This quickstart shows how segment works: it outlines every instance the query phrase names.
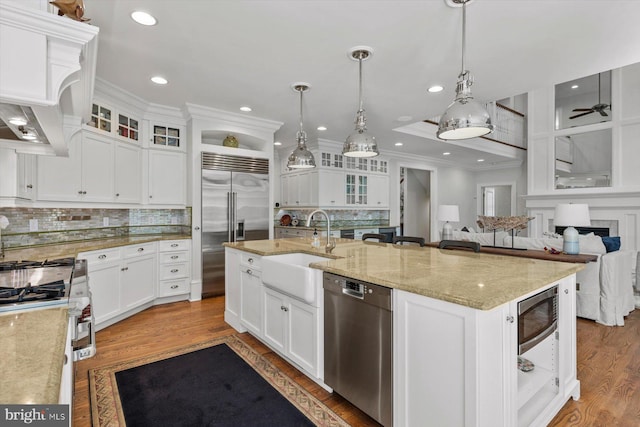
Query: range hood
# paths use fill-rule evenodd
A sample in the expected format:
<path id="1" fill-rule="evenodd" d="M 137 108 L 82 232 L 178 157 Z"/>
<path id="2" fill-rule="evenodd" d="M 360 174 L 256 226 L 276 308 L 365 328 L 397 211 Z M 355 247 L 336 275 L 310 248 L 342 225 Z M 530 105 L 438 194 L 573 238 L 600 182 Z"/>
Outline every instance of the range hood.
<path id="1" fill-rule="evenodd" d="M 98 27 L 53 14 L 53 8 L 42 1 L 40 8 L 27 6 L 39 3 L 10 0 L 0 0 L 0 147 L 14 149 L 18 152 L 64 156 L 68 155 L 67 139 L 63 130 L 64 124 L 75 123 L 78 130 L 81 123 L 88 122 L 90 117 L 96 67 Z"/>

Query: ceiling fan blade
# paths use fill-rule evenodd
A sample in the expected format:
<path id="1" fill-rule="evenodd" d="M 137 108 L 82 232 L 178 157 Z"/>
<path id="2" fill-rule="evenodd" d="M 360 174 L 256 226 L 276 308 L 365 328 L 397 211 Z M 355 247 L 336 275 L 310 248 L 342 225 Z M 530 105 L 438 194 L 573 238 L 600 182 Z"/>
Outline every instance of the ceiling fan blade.
<path id="1" fill-rule="evenodd" d="M 594 109 L 592 108 L 579 108 L 577 109 L 573 109 L 574 112 L 583 111 L 591 111 Z"/>
<path id="2" fill-rule="evenodd" d="M 584 116 L 590 114 L 594 112 L 595 111 L 591 110 L 590 111 L 576 115 L 569 117 L 569 119 L 573 119 Z"/>

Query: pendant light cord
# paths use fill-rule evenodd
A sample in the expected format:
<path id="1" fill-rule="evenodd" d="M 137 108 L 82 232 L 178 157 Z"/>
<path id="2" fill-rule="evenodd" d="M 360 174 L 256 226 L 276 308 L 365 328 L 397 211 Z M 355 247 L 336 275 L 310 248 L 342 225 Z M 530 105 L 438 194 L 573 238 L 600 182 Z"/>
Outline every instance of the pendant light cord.
<path id="1" fill-rule="evenodd" d="M 305 88 L 301 87 L 297 90 L 299 90 L 300 96 L 300 107 L 299 111 L 300 113 L 299 115 L 300 119 L 299 123 L 300 127 L 300 130 L 298 134 L 298 144 L 300 145 L 304 143 L 304 139 L 306 139 L 306 137 L 305 133 L 303 129 L 303 95 L 304 89 Z"/>
<path id="2" fill-rule="evenodd" d="M 461 75 L 464 75 L 466 71 L 465 65 L 466 45 L 466 5 L 467 1 L 465 0 L 462 5 L 462 66 Z"/>
<path id="3" fill-rule="evenodd" d="M 361 52 L 359 56 L 359 111 L 363 111 L 362 87 L 362 57 L 363 53 Z"/>

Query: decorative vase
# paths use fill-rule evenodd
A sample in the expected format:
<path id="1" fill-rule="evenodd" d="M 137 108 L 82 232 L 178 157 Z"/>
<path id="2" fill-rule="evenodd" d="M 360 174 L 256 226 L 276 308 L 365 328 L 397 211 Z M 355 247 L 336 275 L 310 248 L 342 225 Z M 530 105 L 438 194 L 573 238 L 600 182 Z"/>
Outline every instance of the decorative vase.
<path id="1" fill-rule="evenodd" d="M 238 148 L 239 143 L 236 137 L 232 135 L 228 135 L 223 141 L 223 146 L 235 148 Z"/>

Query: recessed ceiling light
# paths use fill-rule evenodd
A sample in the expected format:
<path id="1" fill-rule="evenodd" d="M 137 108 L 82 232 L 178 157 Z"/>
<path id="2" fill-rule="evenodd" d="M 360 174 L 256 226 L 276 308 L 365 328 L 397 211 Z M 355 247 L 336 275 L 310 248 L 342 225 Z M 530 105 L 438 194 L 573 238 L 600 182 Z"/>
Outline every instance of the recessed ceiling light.
<path id="1" fill-rule="evenodd" d="M 443 152 L 442 154 L 445 156 L 447 156 L 451 154 L 450 152 Z"/>
<path id="2" fill-rule="evenodd" d="M 249 112 L 253 110 L 249 107 L 247 106 L 243 106 L 239 108 L 241 109 L 240 110 L 244 112 Z"/>
<path id="3" fill-rule="evenodd" d="M 274 144 L 276 146 L 280 146 L 283 144 L 279 141 L 275 141 Z"/>
<path id="4" fill-rule="evenodd" d="M 401 142 L 397 142 L 393 145 L 398 146 L 403 146 L 403 143 Z"/>
<path id="5" fill-rule="evenodd" d="M 18 126 L 23 126 L 27 124 L 27 120 L 21 117 L 14 117 L 10 119 L 9 118 L 9 123 Z"/>
<path id="6" fill-rule="evenodd" d="M 33 133 L 29 132 L 22 134 L 22 139 L 27 140 L 28 140 L 32 141 L 37 139 L 37 138 Z"/>
<path id="7" fill-rule="evenodd" d="M 317 130 L 322 131 L 328 130 L 327 129 L 327 127 L 325 126 L 319 126 L 318 125 Z"/>
<path id="8" fill-rule="evenodd" d="M 578 85 L 573 85 L 572 84 L 571 89 L 576 89 L 580 86 Z"/>
<path id="9" fill-rule="evenodd" d="M 401 116 L 397 118 L 397 121 L 402 122 L 407 122 L 413 119 L 413 117 L 411 116 Z"/>
<path id="10" fill-rule="evenodd" d="M 167 79 L 164 78 L 160 76 L 153 76 L 151 79 L 152 82 L 159 85 L 165 85 L 168 83 Z"/>
<path id="11" fill-rule="evenodd" d="M 433 93 L 441 92 L 444 89 L 443 86 L 437 85 L 435 85 L 428 88 L 428 92 Z"/>
<path id="12" fill-rule="evenodd" d="M 477 162 L 483 162 L 486 160 L 484 159 L 477 159 Z"/>
<path id="13" fill-rule="evenodd" d="M 157 21 L 153 16 L 146 12 L 142 11 L 135 11 L 131 13 L 131 18 L 136 22 L 142 25 L 148 26 L 152 26 L 156 24 L 158 22 Z"/>

